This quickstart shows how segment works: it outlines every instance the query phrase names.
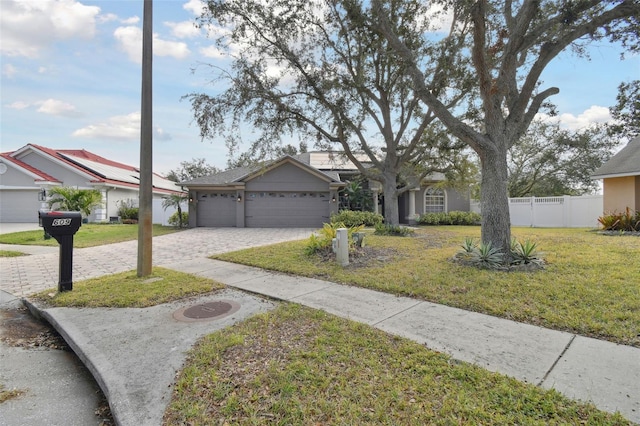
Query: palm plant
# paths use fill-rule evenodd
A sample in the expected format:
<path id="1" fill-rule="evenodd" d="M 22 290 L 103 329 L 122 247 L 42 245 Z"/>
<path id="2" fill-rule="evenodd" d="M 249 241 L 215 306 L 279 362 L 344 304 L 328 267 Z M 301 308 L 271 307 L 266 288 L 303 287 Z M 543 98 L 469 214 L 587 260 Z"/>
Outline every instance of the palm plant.
<path id="1" fill-rule="evenodd" d="M 47 203 L 51 209 L 54 205 L 58 210 L 69 211 L 79 211 L 85 217 L 89 216 L 95 207 L 102 205 L 102 195 L 100 191 L 95 189 L 81 189 L 70 187 L 54 187 L 49 190 L 50 198 Z"/>
<path id="2" fill-rule="evenodd" d="M 177 209 L 179 225 L 180 229 L 184 226 L 183 221 L 183 217 L 182 212 L 181 203 L 187 200 L 187 195 L 183 193 L 173 194 L 163 197 L 162 207 L 166 210 L 168 208 L 172 207 Z"/>

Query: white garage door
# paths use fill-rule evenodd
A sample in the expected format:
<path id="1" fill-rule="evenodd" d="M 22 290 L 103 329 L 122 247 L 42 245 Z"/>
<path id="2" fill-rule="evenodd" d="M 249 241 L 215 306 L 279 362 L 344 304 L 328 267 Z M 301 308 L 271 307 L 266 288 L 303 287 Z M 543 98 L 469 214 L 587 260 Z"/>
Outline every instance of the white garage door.
<path id="1" fill-rule="evenodd" d="M 245 197 L 246 202 L 245 211 L 245 226 L 250 227 L 322 227 L 323 223 L 329 222 L 329 192 L 246 192 Z"/>
<path id="2" fill-rule="evenodd" d="M 38 190 L 29 191 L 23 190 L 0 190 L 0 223 L 38 223 L 38 212 L 41 203 L 38 200 Z"/>
<path id="3" fill-rule="evenodd" d="M 197 198 L 198 202 L 197 207 L 197 226 L 206 227 L 231 227 L 236 226 L 236 214 L 237 204 L 235 192 L 199 192 Z"/>

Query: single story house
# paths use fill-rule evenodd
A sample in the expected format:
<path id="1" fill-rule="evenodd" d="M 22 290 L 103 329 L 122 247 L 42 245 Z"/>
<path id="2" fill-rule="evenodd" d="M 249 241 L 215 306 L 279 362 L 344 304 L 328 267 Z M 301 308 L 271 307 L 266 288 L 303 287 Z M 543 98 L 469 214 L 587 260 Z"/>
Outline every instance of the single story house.
<path id="1" fill-rule="evenodd" d="M 38 222 L 38 209 L 48 208 L 48 189 L 57 186 L 76 187 L 82 189 L 98 189 L 102 194 L 104 206 L 96 208 L 88 218 L 90 222 L 104 222 L 118 216 L 118 203 L 130 201 L 134 205 L 138 205 L 139 179 L 139 172 L 137 168 L 110 160 L 85 150 L 53 149 L 33 144 L 29 144 L 15 151 L 0 154 L 0 223 L 19 222 Z M 182 193 L 182 189 L 170 180 L 154 174 L 153 179 L 153 197 L 159 199 L 170 194 Z"/>
<path id="2" fill-rule="evenodd" d="M 337 213 L 340 205 L 339 194 L 349 180 L 359 175 L 359 171 L 349 160 L 337 153 L 323 152 L 311 152 L 292 156 L 287 155 L 265 164 L 232 169 L 212 175 L 179 183 L 189 191 L 189 227 L 319 227 L 328 222 L 332 213 Z M 433 185 L 442 180 L 444 176 L 438 175 L 424 180 L 423 185 L 402 195 L 399 200 L 399 211 L 404 222 L 410 223 L 420 214 L 428 212 L 460 210 L 469 211 L 470 203 L 468 194 L 459 194 L 455 191 L 437 188 Z M 366 183 L 371 193 L 375 212 L 382 212 L 382 185 L 378 182 L 370 181 Z"/>
<path id="3" fill-rule="evenodd" d="M 592 179 L 603 179 L 603 202 L 604 212 L 623 212 L 628 208 L 636 211 L 640 211 L 640 136 L 630 141 L 625 147 L 600 167 L 593 172 Z"/>

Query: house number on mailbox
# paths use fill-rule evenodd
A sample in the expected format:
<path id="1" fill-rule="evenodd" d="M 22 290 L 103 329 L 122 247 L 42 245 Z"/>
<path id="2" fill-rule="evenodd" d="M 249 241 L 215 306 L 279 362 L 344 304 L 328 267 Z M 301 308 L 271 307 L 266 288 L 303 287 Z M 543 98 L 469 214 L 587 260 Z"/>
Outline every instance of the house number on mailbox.
<path id="1" fill-rule="evenodd" d="M 54 219 L 52 222 L 52 226 L 67 226 L 71 224 L 71 218 L 63 218 L 61 219 Z"/>

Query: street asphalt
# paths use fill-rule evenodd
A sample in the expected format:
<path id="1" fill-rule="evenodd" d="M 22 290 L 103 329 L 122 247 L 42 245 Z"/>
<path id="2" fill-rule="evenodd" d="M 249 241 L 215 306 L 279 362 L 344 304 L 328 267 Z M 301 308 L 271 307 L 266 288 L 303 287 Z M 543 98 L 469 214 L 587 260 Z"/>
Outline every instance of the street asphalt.
<path id="1" fill-rule="evenodd" d="M 600 409 L 612 412 L 618 411 L 633 422 L 640 423 L 640 349 L 516 322 L 404 297 L 313 279 L 279 274 L 255 268 L 207 259 L 209 255 L 242 248 L 309 237 L 310 229 L 268 229 L 198 228 L 155 238 L 153 242 L 154 264 L 180 271 L 210 278 L 227 285 L 222 292 L 143 309 L 103 309 L 43 308 L 31 305 L 32 311 L 52 324 L 65 339 L 96 380 L 108 400 L 116 423 L 120 425 L 159 425 L 170 398 L 173 380 L 185 359 L 186 353 L 200 337 L 274 307 L 278 300 L 294 302 L 367 324 L 396 335 L 406 337 L 453 357 L 545 388 L 553 388 L 569 397 L 592 402 Z M 37 291 L 57 286 L 58 255 L 57 251 L 21 257 L 0 259 L 2 289 L 16 297 L 26 297 Z M 74 250 L 74 281 L 136 268 L 136 241 Z M 224 302 L 237 307 L 236 311 L 224 317 L 200 321 L 184 321 L 177 313 L 202 304 Z M 16 369 L 26 368 L 23 364 L 11 361 L 0 365 L 0 384 Z M 0 424 L 14 424 L 7 411 L 2 404 L 0 408 Z M 31 381 L 22 385 L 30 388 Z"/>

